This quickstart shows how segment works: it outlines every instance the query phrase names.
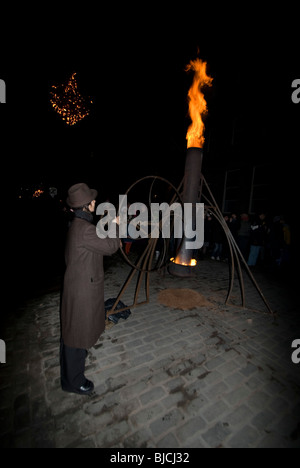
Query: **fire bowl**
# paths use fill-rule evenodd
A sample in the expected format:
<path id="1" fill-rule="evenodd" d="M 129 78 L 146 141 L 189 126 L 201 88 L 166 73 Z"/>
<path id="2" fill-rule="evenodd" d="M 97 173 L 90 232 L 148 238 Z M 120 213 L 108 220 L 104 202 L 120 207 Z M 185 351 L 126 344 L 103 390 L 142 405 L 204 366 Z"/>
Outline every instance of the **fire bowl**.
<path id="1" fill-rule="evenodd" d="M 188 266 L 175 263 L 171 261 L 168 266 L 168 271 L 171 275 L 184 278 L 191 277 L 195 276 L 195 270 L 196 266 Z"/>

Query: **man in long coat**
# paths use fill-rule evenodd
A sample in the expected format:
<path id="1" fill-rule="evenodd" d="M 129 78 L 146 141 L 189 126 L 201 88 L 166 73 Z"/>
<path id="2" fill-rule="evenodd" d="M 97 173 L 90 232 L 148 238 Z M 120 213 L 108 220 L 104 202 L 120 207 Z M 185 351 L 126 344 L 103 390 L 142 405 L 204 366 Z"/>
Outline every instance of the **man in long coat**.
<path id="1" fill-rule="evenodd" d="M 95 199 L 97 195 L 97 191 L 89 188 L 86 184 L 80 183 L 69 188 L 67 202 L 74 213 L 74 219 L 69 229 L 66 243 L 65 254 L 66 267 L 61 310 L 61 329 L 62 333 L 61 356 L 61 382 L 63 390 L 81 394 L 90 394 L 94 388 L 93 383 L 85 378 L 84 373 L 87 350 L 96 344 L 105 327 L 103 255 L 113 255 L 118 250 L 120 243 L 119 237 L 101 239 L 97 236 L 96 227 L 92 222 L 95 209 Z M 118 218 L 114 221 L 118 224 Z"/>

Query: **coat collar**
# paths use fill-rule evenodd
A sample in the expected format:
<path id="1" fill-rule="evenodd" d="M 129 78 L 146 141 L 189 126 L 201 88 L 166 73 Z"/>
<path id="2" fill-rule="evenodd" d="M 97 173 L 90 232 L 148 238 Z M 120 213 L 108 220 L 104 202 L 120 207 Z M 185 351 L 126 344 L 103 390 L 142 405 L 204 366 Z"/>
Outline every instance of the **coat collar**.
<path id="1" fill-rule="evenodd" d="M 93 215 L 92 213 L 81 210 L 74 210 L 74 216 L 77 218 L 83 219 L 91 223 L 92 223 L 93 219 Z"/>

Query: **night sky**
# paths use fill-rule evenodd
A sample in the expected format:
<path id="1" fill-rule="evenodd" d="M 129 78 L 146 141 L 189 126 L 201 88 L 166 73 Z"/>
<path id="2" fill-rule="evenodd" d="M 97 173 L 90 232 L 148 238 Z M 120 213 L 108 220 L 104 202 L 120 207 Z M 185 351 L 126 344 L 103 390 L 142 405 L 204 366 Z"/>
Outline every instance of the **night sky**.
<path id="1" fill-rule="evenodd" d="M 224 158 L 230 149 L 233 122 L 237 120 L 245 154 L 250 152 L 259 159 L 259 151 L 268 151 L 277 157 L 285 151 L 284 159 L 292 164 L 299 153 L 298 131 L 300 120 L 300 105 L 291 103 L 292 81 L 300 76 L 299 51 L 292 26 L 286 31 L 279 27 L 279 15 L 276 23 L 269 17 L 248 23 L 245 30 L 242 17 L 233 24 L 210 19 L 204 30 L 195 20 L 189 31 L 186 22 L 173 24 L 171 18 L 164 29 L 162 19 L 157 28 L 153 20 L 148 24 L 132 21 L 116 25 L 110 17 L 107 32 L 102 31 L 106 18 L 102 18 L 99 35 L 94 26 L 88 35 L 80 32 L 80 23 L 67 33 L 58 36 L 53 29 L 48 42 L 41 31 L 24 42 L 20 41 L 7 61 L 2 62 L 0 77 L 6 81 L 8 103 L 1 107 L 2 149 L 2 158 L 10 185 L 17 187 L 21 184 L 42 182 L 64 188 L 83 179 L 105 192 L 112 186 L 118 193 L 138 177 L 150 174 L 169 176 L 171 181 L 183 169 L 186 131 L 190 122 L 187 113 L 187 94 L 193 76 L 183 70 L 190 60 L 199 57 L 208 62 L 208 72 L 213 78 L 213 87 L 206 92 L 209 113 L 206 119 L 206 146 L 209 138 L 214 152 L 214 164 L 226 165 Z M 73 127 L 68 127 L 52 109 L 49 100 L 51 86 L 67 82 L 72 72 L 77 72 L 78 89 L 81 94 L 93 100 L 90 115 Z"/>

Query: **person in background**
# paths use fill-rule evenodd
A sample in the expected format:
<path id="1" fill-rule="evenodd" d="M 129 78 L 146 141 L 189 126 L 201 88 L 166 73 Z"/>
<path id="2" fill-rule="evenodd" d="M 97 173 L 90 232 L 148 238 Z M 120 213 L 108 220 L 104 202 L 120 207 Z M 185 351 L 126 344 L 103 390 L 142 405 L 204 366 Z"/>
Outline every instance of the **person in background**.
<path id="1" fill-rule="evenodd" d="M 237 243 L 240 250 L 245 260 L 248 258 L 249 251 L 250 231 L 250 226 L 249 215 L 246 213 L 242 213 L 240 216 L 240 226 L 237 235 Z"/>
<path id="2" fill-rule="evenodd" d="M 235 241 L 237 241 L 238 232 L 240 225 L 236 213 L 231 213 L 230 218 L 229 216 L 228 224 L 229 230 L 230 230 Z"/>
<path id="3" fill-rule="evenodd" d="M 63 390 L 67 392 L 89 395 L 94 390 L 94 384 L 85 377 L 84 373 L 87 350 L 96 344 L 105 327 L 104 289 L 103 255 L 111 255 L 118 250 L 120 243 L 117 225 L 117 238 L 109 238 L 101 239 L 97 236 L 96 227 L 93 223 L 93 214 L 95 210 L 97 191 L 89 188 L 85 183 L 79 183 L 69 188 L 67 202 L 74 214 L 74 219 L 70 225 L 66 240 L 65 255 L 66 268 L 64 278 L 61 308 L 61 352 L 60 356 L 61 374 L 61 385 Z M 112 221 L 119 224 L 119 217 Z"/>
<path id="4" fill-rule="evenodd" d="M 274 217 L 273 222 L 270 229 L 270 242 L 271 254 L 274 265 L 278 267 L 285 266 L 290 262 L 291 234 L 290 225 L 285 221 L 285 217 L 282 215 L 278 215 Z"/>
<path id="5" fill-rule="evenodd" d="M 290 258 L 291 238 L 291 232 L 289 224 L 286 221 L 284 217 L 283 216 L 281 220 L 283 227 L 282 226 L 283 232 L 283 236 L 284 240 L 283 247 L 283 251 L 282 260 L 284 264 L 290 262 Z"/>
<path id="6" fill-rule="evenodd" d="M 280 266 L 282 261 L 282 255 L 284 243 L 284 236 L 282 219 L 282 215 L 275 215 L 270 227 L 269 240 L 270 251 L 272 262 L 274 266 Z"/>
<path id="7" fill-rule="evenodd" d="M 213 221 L 211 213 L 208 212 L 205 217 L 204 222 L 204 242 L 202 252 L 204 257 L 211 250 L 213 243 Z"/>
<path id="8" fill-rule="evenodd" d="M 256 266 L 259 255 L 262 249 L 265 244 L 265 236 L 266 236 L 264 220 L 265 220 L 265 214 L 261 213 L 257 218 L 256 216 L 254 222 L 251 223 L 250 240 L 250 249 L 247 263 L 249 267 L 250 266 Z"/>
<path id="9" fill-rule="evenodd" d="M 225 237 L 223 228 L 219 221 L 215 219 L 213 221 L 212 239 L 213 241 L 213 248 L 211 258 L 212 260 L 216 260 L 220 261 L 223 249 L 223 245 Z"/>

